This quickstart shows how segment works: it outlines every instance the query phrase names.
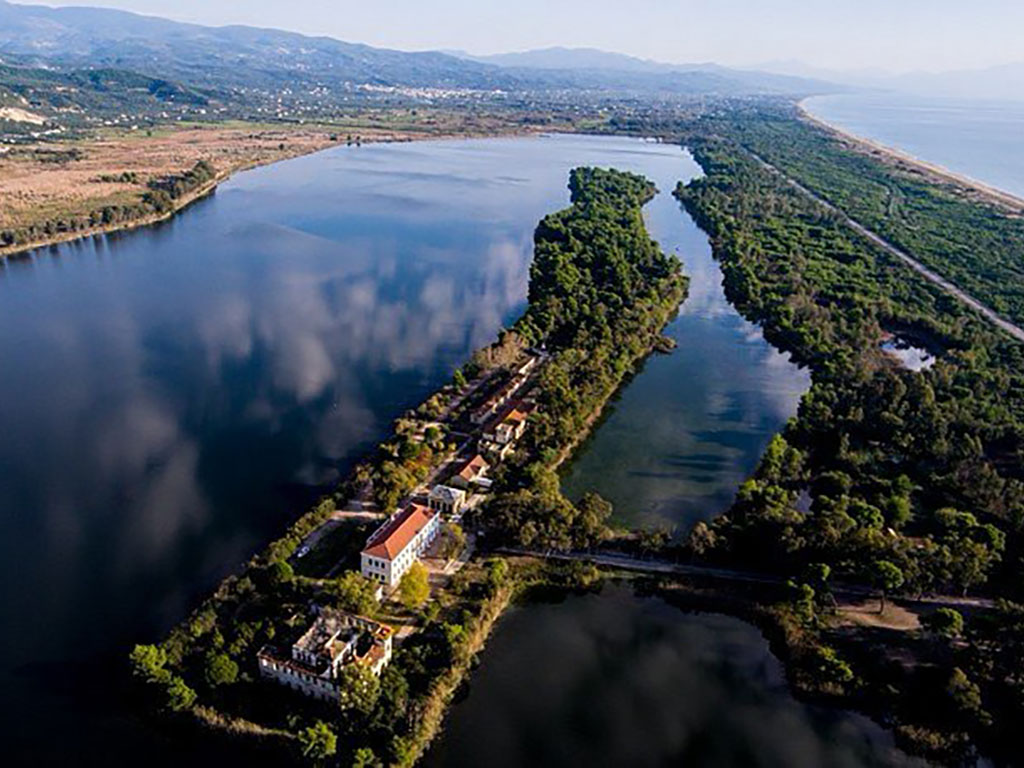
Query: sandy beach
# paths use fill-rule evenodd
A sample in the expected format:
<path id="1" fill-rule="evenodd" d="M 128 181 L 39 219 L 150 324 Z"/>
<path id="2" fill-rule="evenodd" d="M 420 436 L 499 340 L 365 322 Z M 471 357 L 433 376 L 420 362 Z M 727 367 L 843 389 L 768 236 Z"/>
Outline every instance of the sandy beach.
<path id="1" fill-rule="evenodd" d="M 954 186 L 960 194 L 971 199 L 986 203 L 1015 214 L 1024 215 L 1024 199 L 975 179 L 952 171 L 940 165 L 915 156 L 897 148 L 852 133 L 813 114 L 806 105 L 807 98 L 797 104 L 800 115 L 803 119 L 831 133 L 852 149 L 864 153 L 906 172 L 925 176 L 936 183 Z"/>

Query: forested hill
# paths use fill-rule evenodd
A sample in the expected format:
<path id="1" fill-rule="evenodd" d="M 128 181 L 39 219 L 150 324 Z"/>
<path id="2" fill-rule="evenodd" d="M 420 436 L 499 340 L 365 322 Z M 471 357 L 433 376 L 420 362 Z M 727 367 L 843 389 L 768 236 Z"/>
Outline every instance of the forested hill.
<path id="1" fill-rule="evenodd" d="M 401 51 L 282 30 L 235 25 L 218 27 L 201 26 L 103 8 L 21 5 L 0 1 L 0 55 L 18 57 L 27 64 L 68 69 L 102 68 L 134 71 L 155 78 L 166 78 L 201 90 L 238 90 L 242 97 L 256 91 L 287 91 L 290 97 L 304 95 L 312 103 L 333 103 L 332 93 L 339 90 L 365 95 L 367 89 L 407 88 L 449 90 L 557 92 L 570 101 L 577 98 L 580 90 L 637 94 L 690 95 L 810 94 L 837 89 L 815 81 L 719 68 L 694 68 L 677 71 L 594 70 L 571 67 L 526 68 L 502 66 L 434 51 Z"/>

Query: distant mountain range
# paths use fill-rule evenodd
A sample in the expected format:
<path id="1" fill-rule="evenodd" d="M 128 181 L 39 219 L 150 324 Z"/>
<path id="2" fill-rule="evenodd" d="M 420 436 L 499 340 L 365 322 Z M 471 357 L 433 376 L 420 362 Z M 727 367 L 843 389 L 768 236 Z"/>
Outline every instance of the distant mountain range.
<path id="1" fill-rule="evenodd" d="M 634 80 L 642 79 L 649 83 L 681 82 L 687 79 L 716 85 L 723 89 L 744 89 L 752 93 L 798 94 L 813 92 L 846 90 L 820 78 L 729 68 L 711 63 L 670 64 L 592 48 L 551 47 L 529 51 L 479 56 L 460 51 L 448 51 L 453 55 L 472 61 L 495 65 L 523 73 L 530 70 L 558 71 L 580 73 L 589 73 L 592 77 L 619 80 L 632 76 Z"/>
<path id="2" fill-rule="evenodd" d="M 187 85 L 185 89 L 334 89 L 358 86 L 519 91 L 585 90 L 683 96 L 698 95 L 799 94 L 829 89 L 821 83 L 794 77 L 731 70 L 710 65 L 673 67 L 597 51 L 556 49 L 495 57 L 476 58 L 437 52 L 405 52 L 282 31 L 241 26 L 208 27 L 101 8 L 24 6 L 0 1 L 0 56 L 16 63 L 81 70 L 91 68 L 119 69 Z"/>
<path id="3" fill-rule="evenodd" d="M 476 55 L 456 50 L 445 52 L 460 58 L 504 67 L 557 70 L 600 70 L 622 72 L 636 72 L 659 74 L 682 71 L 691 71 L 706 68 L 723 69 L 710 65 L 674 65 L 592 48 L 549 47 L 543 49 L 488 55 Z"/>
<path id="4" fill-rule="evenodd" d="M 928 72 L 892 73 L 874 69 L 854 71 L 841 71 L 815 68 L 798 61 L 781 61 L 762 64 L 758 69 L 785 75 L 822 80 L 844 84 L 856 88 L 867 88 L 909 93 L 914 95 L 978 100 L 976 99 L 1024 101 L 1024 61 L 986 68 L 932 73 Z"/>
<path id="5" fill-rule="evenodd" d="M 315 38 L 282 31 L 239 26 L 206 27 L 108 9 L 75 7 L 52 8 L 11 4 L 0 0 L 0 52 L 45 64 L 72 67 L 108 67 L 125 69 L 208 87 L 278 88 L 296 84 L 352 82 L 367 84 L 436 87 L 490 88 L 515 86 L 515 81 L 496 67 L 457 59 L 440 53 L 407 53 L 348 43 L 324 37 Z"/>

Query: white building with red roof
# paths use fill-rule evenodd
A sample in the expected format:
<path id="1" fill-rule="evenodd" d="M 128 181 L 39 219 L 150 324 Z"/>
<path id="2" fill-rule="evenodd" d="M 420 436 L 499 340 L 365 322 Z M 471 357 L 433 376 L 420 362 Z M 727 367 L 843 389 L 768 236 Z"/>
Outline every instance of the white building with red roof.
<path id="1" fill-rule="evenodd" d="M 477 454 L 462 464 L 458 470 L 449 481 L 449 485 L 466 490 L 470 490 L 474 487 L 489 488 L 492 482 L 486 477 L 491 465 L 481 456 Z"/>
<path id="2" fill-rule="evenodd" d="M 361 555 L 361 572 L 365 577 L 390 588 L 395 587 L 405 573 L 435 539 L 440 529 L 441 516 L 438 512 L 420 504 L 410 504 L 390 518 L 370 536 Z"/>

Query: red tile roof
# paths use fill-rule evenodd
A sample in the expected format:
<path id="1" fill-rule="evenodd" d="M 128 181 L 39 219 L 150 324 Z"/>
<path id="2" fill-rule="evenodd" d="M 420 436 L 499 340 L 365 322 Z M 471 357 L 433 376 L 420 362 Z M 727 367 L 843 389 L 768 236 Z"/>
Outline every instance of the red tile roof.
<path id="1" fill-rule="evenodd" d="M 517 423 L 527 420 L 528 414 L 518 408 L 514 409 L 506 415 L 503 421 Z"/>
<path id="2" fill-rule="evenodd" d="M 414 537 L 427 526 L 438 513 L 424 506 L 417 504 L 410 504 L 391 519 L 371 536 L 363 553 L 373 556 L 393 560 L 400 554 Z"/>
<path id="3" fill-rule="evenodd" d="M 485 459 L 479 455 L 477 455 L 465 463 L 458 473 L 459 476 L 468 481 L 472 481 L 481 473 L 487 470 L 489 466 Z"/>

